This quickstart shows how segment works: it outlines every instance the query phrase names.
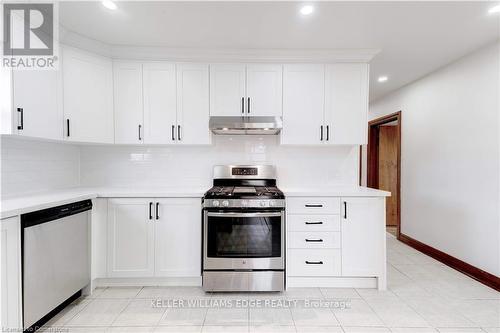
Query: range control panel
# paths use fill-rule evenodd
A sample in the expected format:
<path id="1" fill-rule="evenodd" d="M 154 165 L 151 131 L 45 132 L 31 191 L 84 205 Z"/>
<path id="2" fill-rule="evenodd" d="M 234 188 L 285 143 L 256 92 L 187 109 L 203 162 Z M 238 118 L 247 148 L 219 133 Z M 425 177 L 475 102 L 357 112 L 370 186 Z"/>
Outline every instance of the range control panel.
<path id="1" fill-rule="evenodd" d="M 257 168 L 247 167 L 236 167 L 231 170 L 233 176 L 254 176 L 258 175 L 258 170 Z"/>

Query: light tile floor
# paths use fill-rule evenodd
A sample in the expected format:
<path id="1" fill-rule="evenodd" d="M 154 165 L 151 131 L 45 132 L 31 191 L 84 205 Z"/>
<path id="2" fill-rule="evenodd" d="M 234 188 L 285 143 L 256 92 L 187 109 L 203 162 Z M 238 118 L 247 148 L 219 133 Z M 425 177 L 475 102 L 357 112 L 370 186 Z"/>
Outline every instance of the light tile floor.
<path id="1" fill-rule="evenodd" d="M 500 294 L 468 277 L 397 241 L 392 235 L 387 234 L 388 290 L 383 292 L 371 289 L 299 288 L 290 289 L 283 293 L 237 294 L 206 294 L 197 287 L 99 288 L 91 296 L 78 299 L 49 322 L 45 330 L 53 332 L 258 332 L 404 332 L 410 333 L 445 332 L 500 332 Z M 292 299 L 328 300 L 332 299 L 346 302 L 348 308 L 308 308 L 302 302 L 293 308 L 274 307 L 258 308 L 250 306 L 236 307 L 238 301 L 272 300 L 279 304 Z M 174 307 L 172 302 L 169 307 L 152 307 L 151 299 L 195 301 L 205 302 L 216 301 L 221 307 Z M 230 301 L 234 307 L 225 307 Z"/>

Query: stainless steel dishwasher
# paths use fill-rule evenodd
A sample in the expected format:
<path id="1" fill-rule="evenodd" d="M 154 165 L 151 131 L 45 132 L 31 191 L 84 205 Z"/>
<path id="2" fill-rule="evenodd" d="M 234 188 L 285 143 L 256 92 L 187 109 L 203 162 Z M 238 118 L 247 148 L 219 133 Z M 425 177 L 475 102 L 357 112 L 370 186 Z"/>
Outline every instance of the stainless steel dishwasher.
<path id="1" fill-rule="evenodd" d="M 89 200 L 77 202 L 21 215 L 22 231 L 21 235 L 22 249 L 23 322 L 25 329 L 38 327 L 53 316 L 66 303 L 79 295 L 82 289 L 90 283 L 89 214 L 93 203 Z"/>

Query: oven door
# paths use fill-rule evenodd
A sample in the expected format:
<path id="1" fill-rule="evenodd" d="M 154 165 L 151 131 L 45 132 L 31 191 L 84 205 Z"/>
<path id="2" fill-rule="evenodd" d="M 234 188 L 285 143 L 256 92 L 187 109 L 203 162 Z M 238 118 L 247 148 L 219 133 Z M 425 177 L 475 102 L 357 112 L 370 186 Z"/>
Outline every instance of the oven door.
<path id="1" fill-rule="evenodd" d="M 258 212 L 216 212 L 204 211 L 204 253 L 203 270 L 284 270 L 284 211 Z"/>

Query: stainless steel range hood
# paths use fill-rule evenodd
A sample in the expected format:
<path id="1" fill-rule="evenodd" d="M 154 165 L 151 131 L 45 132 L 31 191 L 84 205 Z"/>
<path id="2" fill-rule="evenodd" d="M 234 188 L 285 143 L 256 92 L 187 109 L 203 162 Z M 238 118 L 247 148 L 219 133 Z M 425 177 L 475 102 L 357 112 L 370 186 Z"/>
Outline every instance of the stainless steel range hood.
<path id="1" fill-rule="evenodd" d="M 260 116 L 210 116 L 209 127 L 213 133 L 219 135 L 276 135 L 282 130 L 282 117 Z"/>

